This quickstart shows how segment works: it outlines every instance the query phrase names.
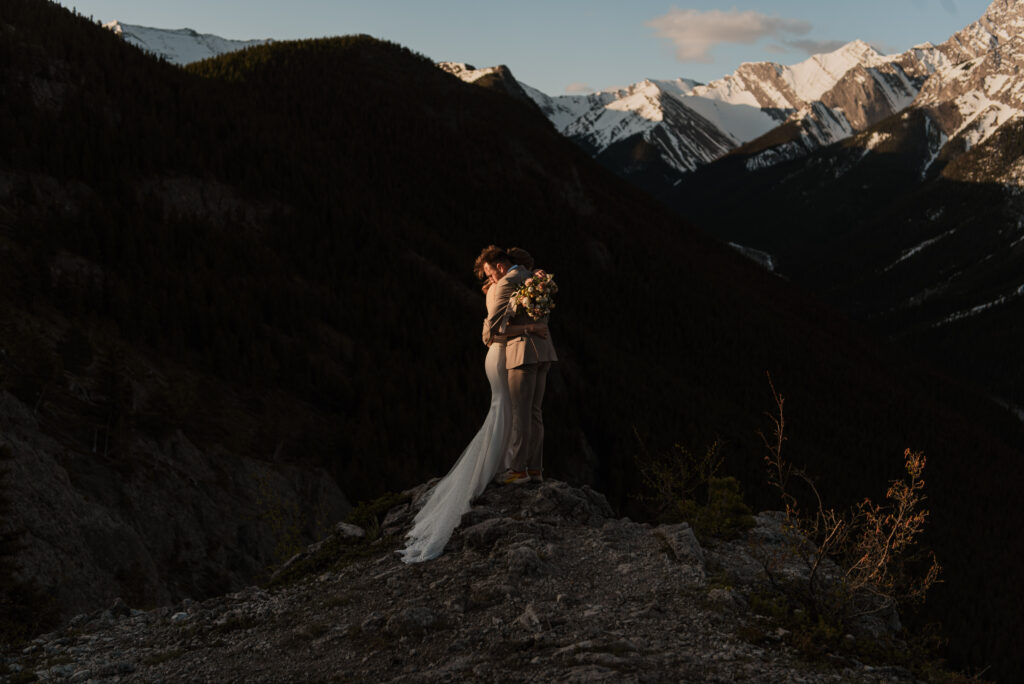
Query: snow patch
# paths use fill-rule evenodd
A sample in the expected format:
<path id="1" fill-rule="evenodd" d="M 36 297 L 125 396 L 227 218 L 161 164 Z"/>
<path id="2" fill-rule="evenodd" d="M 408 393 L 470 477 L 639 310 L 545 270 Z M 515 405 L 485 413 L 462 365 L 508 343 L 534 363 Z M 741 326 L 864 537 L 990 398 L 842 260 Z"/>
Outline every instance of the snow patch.
<path id="1" fill-rule="evenodd" d="M 997 94 L 1006 87 L 1007 83 L 1011 81 L 1011 77 L 1006 74 L 994 74 L 986 77 L 984 83 L 985 92 L 992 97 Z"/>
<path id="2" fill-rule="evenodd" d="M 964 141 L 966 150 L 984 142 L 1000 127 L 1008 121 L 1021 115 L 1021 111 L 1015 108 L 996 101 L 991 100 L 979 91 L 975 90 L 961 95 L 955 102 L 966 119 L 955 132 L 953 136 L 960 135 Z"/>
<path id="3" fill-rule="evenodd" d="M 776 268 L 776 264 L 772 255 L 766 252 L 749 247 L 743 246 L 733 242 L 728 242 L 729 246 L 740 252 L 744 256 L 759 264 L 767 270 L 774 273 Z"/>
<path id="4" fill-rule="evenodd" d="M 928 171 L 937 159 L 948 140 L 948 136 L 934 124 L 930 117 L 924 116 L 926 138 L 928 145 L 928 158 L 926 159 L 920 174 L 921 180 L 924 180 Z"/>
<path id="5" fill-rule="evenodd" d="M 931 327 L 938 327 L 967 318 L 975 316 L 993 308 L 999 306 L 1024 294 L 1024 283 L 1009 294 L 1000 296 L 995 299 L 973 307 L 970 309 L 953 313 L 937 323 Z"/>
<path id="6" fill-rule="evenodd" d="M 914 256 L 924 249 L 953 234 L 957 229 L 952 229 L 935 237 L 926 240 L 902 252 L 899 258 L 883 269 L 883 272 L 888 272 L 901 263 Z"/>
<path id="7" fill-rule="evenodd" d="M 167 30 L 120 23 L 115 20 L 102 25 L 122 37 L 127 42 L 161 57 L 174 64 L 182 65 L 258 45 L 270 43 L 272 39 L 242 40 L 233 40 L 210 34 L 201 34 L 191 29 Z"/>
<path id="8" fill-rule="evenodd" d="M 683 103 L 719 128 L 739 145 L 761 136 L 779 125 L 779 121 L 756 105 L 733 103 L 714 98 L 695 96 L 681 97 Z"/>
<path id="9" fill-rule="evenodd" d="M 451 62 L 441 62 L 436 65 L 443 70 L 456 76 L 468 83 L 472 83 L 487 75 L 495 73 L 499 71 L 499 67 L 490 67 L 479 69 L 465 63 Z"/>
<path id="10" fill-rule="evenodd" d="M 797 96 L 807 103 L 818 99 L 836 84 L 849 69 L 859 65 L 874 65 L 882 56 L 863 41 L 856 40 L 830 53 L 815 55 L 783 72 L 783 78 L 793 89 Z"/>

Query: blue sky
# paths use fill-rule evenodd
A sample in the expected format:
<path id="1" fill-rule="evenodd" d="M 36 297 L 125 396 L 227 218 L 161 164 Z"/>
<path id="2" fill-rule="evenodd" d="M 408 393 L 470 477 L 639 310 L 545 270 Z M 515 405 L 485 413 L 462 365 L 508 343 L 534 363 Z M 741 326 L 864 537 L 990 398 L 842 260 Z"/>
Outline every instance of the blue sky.
<path id="1" fill-rule="evenodd" d="M 706 82 L 732 72 L 741 62 L 770 60 L 788 65 L 850 40 L 861 39 L 892 53 L 926 41 L 937 43 L 981 16 L 991 0 L 738 0 L 734 2 L 630 0 L 358 0 L 61 0 L 62 4 L 103 22 L 112 20 L 160 28 L 187 28 L 237 39 L 262 38 L 286 39 L 364 33 L 397 42 L 439 61 L 461 61 L 480 67 L 506 63 L 520 80 L 552 95 L 625 85 L 644 79 L 691 78 Z"/>

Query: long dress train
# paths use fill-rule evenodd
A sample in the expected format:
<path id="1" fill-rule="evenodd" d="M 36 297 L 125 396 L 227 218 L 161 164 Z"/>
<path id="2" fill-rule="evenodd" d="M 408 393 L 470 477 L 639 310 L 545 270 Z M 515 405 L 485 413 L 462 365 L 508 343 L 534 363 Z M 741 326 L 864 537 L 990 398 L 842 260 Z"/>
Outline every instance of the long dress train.
<path id="1" fill-rule="evenodd" d="M 408 534 L 406 547 L 400 552 L 405 563 L 428 561 L 440 555 L 462 517 L 470 508 L 472 500 L 481 494 L 497 473 L 508 445 L 512 421 L 512 412 L 505 365 L 505 345 L 500 342 L 490 345 L 485 361 L 485 372 L 491 387 L 492 394 L 489 411 L 480 429 L 448 473 L 432 490 L 426 503 L 416 516 L 413 527 Z"/>

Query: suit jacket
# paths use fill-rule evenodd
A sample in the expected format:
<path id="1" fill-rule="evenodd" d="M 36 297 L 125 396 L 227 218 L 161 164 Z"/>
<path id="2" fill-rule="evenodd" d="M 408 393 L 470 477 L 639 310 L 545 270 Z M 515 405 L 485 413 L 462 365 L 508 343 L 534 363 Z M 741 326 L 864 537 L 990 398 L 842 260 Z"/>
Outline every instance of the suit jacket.
<path id="1" fill-rule="evenodd" d="M 489 293 L 496 290 L 495 295 L 499 304 L 494 310 L 488 309 L 489 314 L 484 323 L 484 338 L 486 343 L 488 336 L 501 335 L 506 325 L 523 325 L 531 323 L 548 323 L 548 315 L 535 322 L 523 309 L 513 315 L 509 307 L 509 301 L 513 292 L 533 274 L 524 268 L 517 267 L 491 287 Z M 509 338 L 506 343 L 506 368 L 511 369 L 526 365 L 557 361 L 557 356 L 549 333 L 547 338 L 526 334 Z"/>

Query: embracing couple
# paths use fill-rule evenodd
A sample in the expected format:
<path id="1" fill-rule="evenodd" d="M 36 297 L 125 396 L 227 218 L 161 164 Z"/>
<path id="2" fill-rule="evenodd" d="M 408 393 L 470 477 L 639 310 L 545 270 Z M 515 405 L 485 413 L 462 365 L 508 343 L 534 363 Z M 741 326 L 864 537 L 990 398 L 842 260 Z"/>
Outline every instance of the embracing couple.
<path id="1" fill-rule="evenodd" d="M 547 326 L 550 296 L 557 289 L 544 271 L 534 271 L 533 259 L 525 250 L 514 248 L 507 250 L 491 245 L 483 250 L 476 260 L 474 270 L 483 282 L 487 305 L 482 334 L 484 344 L 488 346 L 484 369 L 491 388 L 490 409 L 480 429 L 447 475 L 434 487 L 408 535 L 406 547 L 400 552 L 407 563 L 429 560 L 439 555 L 474 498 L 480 495 L 491 481 L 512 485 L 543 480 L 543 427 L 542 404 L 549 367 L 557 359 Z"/>

